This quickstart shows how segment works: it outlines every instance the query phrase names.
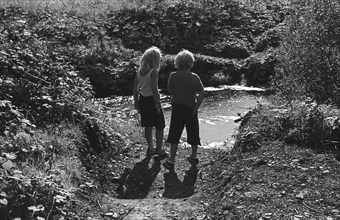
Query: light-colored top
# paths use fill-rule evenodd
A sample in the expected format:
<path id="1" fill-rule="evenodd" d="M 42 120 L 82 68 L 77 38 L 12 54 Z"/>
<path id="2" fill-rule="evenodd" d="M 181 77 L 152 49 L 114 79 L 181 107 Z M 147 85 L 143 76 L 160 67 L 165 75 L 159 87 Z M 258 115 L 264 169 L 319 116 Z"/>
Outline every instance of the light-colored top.
<path id="1" fill-rule="evenodd" d="M 138 72 L 137 77 L 140 87 L 139 88 L 139 93 L 143 96 L 151 96 L 153 95 L 152 91 L 151 82 L 151 74 L 153 69 L 151 69 L 145 76 L 141 75 L 140 72 Z"/>
<path id="2" fill-rule="evenodd" d="M 178 71 L 170 74 L 168 82 L 168 89 L 170 93 L 172 96 L 172 102 L 173 102 L 184 105 L 190 107 L 194 107 L 197 101 L 196 98 L 196 94 L 201 91 L 205 89 L 198 75 L 194 73 L 190 72 L 184 72 Z"/>

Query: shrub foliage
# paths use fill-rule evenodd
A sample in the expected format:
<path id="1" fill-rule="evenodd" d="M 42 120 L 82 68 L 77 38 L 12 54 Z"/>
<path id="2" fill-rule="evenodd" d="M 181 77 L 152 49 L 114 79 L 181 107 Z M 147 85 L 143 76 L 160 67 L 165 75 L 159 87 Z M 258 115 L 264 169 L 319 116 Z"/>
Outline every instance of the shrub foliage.
<path id="1" fill-rule="evenodd" d="M 118 12 L 112 12 L 106 24 L 109 36 L 120 38 L 126 47 L 141 51 L 143 51 L 151 45 L 158 45 L 160 48 L 168 53 L 177 53 L 180 49 L 185 48 L 190 50 L 195 53 L 201 53 L 212 56 L 228 58 L 245 58 L 249 56 L 254 47 L 253 36 L 259 36 L 267 29 L 274 27 L 283 20 L 270 6 L 266 12 L 255 10 L 248 10 L 235 1 L 216 1 L 210 0 L 199 3 L 192 1 L 182 1 L 168 7 L 143 7 L 138 10 L 134 9 L 125 9 Z M 277 7 L 281 7 L 274 3 Z"/>
<path id="2" fill-rule="evenodd" d="M 330 105 L 318 105 L 314 102 L 308 101 L 304 102 L 295 102 L 293 107 L 280 107 L 260 105 L 256 108 L 244 116 L 239 132 L 236 136 L 237 140 L 235 144 L 234 151 L 239 152 L 254 151 L 261 147 L 261 143 L 268 141 L 279 141 L 310 148 L 320 152 L 329 151 L 338 152 L 340 144 L 340 110 Z"/>
<path id="3" fill-rule="evenodd" d="M 309 97 L 315 100 L 319 103 L 324 103 L 340 105 L 340 5 L 338 0 L 322 1 L 314 0 L 312 1 L 302 1 L 296 2 L 297 7 L 292 8 L 287 24 L 286 32 L 283 36 L 282 47 L 280 51 L 280 64 L 275 82 L 277 87 L 281 94 L 289 100 L 301 99 Z"/>

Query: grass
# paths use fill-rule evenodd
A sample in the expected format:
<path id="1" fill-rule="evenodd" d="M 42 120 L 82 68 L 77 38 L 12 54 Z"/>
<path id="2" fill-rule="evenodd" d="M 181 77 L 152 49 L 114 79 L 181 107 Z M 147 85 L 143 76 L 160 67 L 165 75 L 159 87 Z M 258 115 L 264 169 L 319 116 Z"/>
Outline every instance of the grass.
<path id="1" fill-rule="evenodd" d="M 5 152 L 12 152 L 16 154 L 20 157 L 24 156 L 20 162 L 16 160 L 16 165 L 23 170 L 23 174 L 30 176 L 40 176 L 45 177 L 54 172 L 59 176 L 61 181 L 66 188 L 71 188 L 73 179 L 80 177 L 81 164 L 77 156 L 77 146 L 81 141 L 82 134 L 77 126 L 63 124 L 57 128 L 52 128 L 47 131 L 45 130 L 37 130 L 33 136 L 20 132 L 11 139 L 4 137 L 0 138 L 1 149 Z"/>
<path id="2" fill-rule="evenodd" d="M 20 7 L 27 10 L 43 10 L 56 11 L 61 13 L 70 11 L 75 12 L 78 14 L 83 14 L 87 16 L 95 16 L 105 14 L 109 11 L 114 10 L 118 10 L 128 8 L 139 8 L 145 6 L 152 6 L 158 3 L 158 2 L 165 5 L 174 3 L 179 1 L 177 0 L 163 0 L 159 1 L 147 0 L 2 0 L 0 3 L 0 8 L 3 8 L 11 6 L 15 6 Z"/>
<path id="3" fill-rule="evenodd" d="M 142 7 L 153 6 L 158 6 L 160 5 L 167 6 L 178 3 L 184 1 L 176 0 L 0 0 L 0 8 L 3 8 L 11 6 L 15 6 L 20 7 L 27 10 L 46 10 L 59 12 L 59 13 L 72 11 L 78 14 L 82 14 L 88 16 L 94 16 L 105 15 L 108 11 L 126 9 L 126 8 L 133 9 L 137 9 Z M 269 4 L 274 2 L 271 0 L 234 0 L 241 5 L 248 7 L 255 8 L 261 8 L 268 3 Z M 209 1 L 203 0 L 188 0 L 185 2 L 192 2 L 201 5 Z M 287 3 L 295 0 L 286 0 L 284 1 L 276 1 L 279 3 Z M 225 2 L 231 1 L 233 0 L 225 0 Z"/>
<path id="4" fill-rule="evenodd" d="M 0 205 L 0 216 L 7 216 L 24 218 L 24 216 L 31 215 L 31 220 L 36 211 L 41 215 L 50 216 L 52 210 L 60 208 L 62 204 L 66 202 L 66 197 L 78 188 L 79 183 L 83 182 L 83 177 L 84 169 L 79 158 L 77 149 L 81 142 L 83 136 L 79 127 L 72 124 L 64 123 L 59 126 L 53 126 L 48 128 L 35 130 L 34 135 L 21 132 L 4 137 L 0 137 L 0 151 L 4 153 L 0 157 L 0 178 L 2 183 L 0 186 L 0 192 L 2 196 L 2 202 Z M 3 212 L 3 204 L 6 204 L 8 210 L 17 209 L 13 212 Z"/>

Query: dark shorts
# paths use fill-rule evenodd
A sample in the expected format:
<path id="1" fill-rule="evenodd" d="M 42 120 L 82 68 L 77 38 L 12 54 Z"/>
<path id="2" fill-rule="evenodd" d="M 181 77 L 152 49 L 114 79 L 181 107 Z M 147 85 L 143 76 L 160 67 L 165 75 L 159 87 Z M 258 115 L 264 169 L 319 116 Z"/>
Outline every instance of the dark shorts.
<path id="1" fill-rule="evenodd" d="M 145 97 L 141 95 L 139 97 L 139 104 L 141 119 L 141 126 L 144 127 L 154 127 L 158 130 L 164 129 L 165 127 L 165 121 L 163 112 L 162 109 L 159 115 L 157 111 L 155 104 L 156 104 L 154 100 L 153 96 L 149 96 Z"/>
<path id="2" fill-rule="evenodd" d="M 197 113 L 193 116 L 192 117 L 193 108 L 187 107 L 187 106 L 176 103 L 172 103 L 172 109 L 170 127 L 167 142 L 171 144 L 178 144 L 184 128 L 185 125 L 186 129 L 187 135 L 187 140 L 188 144 L 193 145 L 201 145 L 200 141 L 199 132 L 199 123 Z"/>

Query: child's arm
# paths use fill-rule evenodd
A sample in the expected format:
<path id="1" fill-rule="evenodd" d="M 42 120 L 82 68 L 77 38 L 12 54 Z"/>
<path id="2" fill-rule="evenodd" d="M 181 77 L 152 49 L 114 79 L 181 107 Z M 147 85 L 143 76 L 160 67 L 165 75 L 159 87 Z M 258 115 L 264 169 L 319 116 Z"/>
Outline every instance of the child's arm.
<path id="1" fill-rule="evenodd" d="M 171 96 L 173 94 L 172 81 L 171 79 L 172 75 L 173 74 L 170 74 L 168 80 L 167 87 L 168 91 L 170 94 Z"/>
<path id="2" fill-rule="evenodd" d="M 197 113 L 198 109 L 202 103 L 204 98 L 204 89 L 198 92 L 197 101 L 194 107 L 194 109 L 192 115 L 192 116 Z"/>
<path id="3" fill-rule="evenodd" d="M 133 91 L 134 95 L 134 108 L 138 110 L 139 110 L 138 97 L 138 93 L 139 93 L 138 89 L 139 83 L 137 77 L 137 76 L 136 74 L 134 81 Z"/>
<path id="4" fill-rule="evenodd" d="M 161 108 L 160 103 L 160 95 L 158 89 L 158 72 L 156 70 L 152 70 L 151 77 L 151 86 L 153 97 L 155 101 L 156 105 L 156 108 L 159 114 Z"/>
<path id="5" fill-rule="evenodd" d="M 192 115 L 196 114 L 198 110 L 198 109 L 203 101 L 204 97 L 204 87 L 199 77 L 196 75 L 197 76 L 196 81 L 196 89 L 198 92 L 198 96 L 196 98 L 196 103 L 194 107 L 193 113 Z"/>

